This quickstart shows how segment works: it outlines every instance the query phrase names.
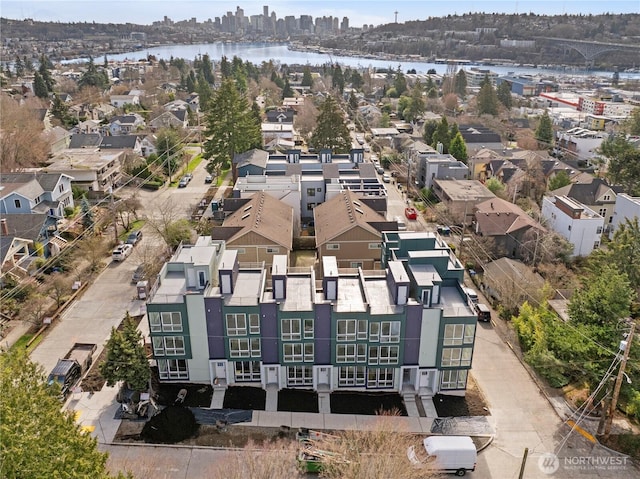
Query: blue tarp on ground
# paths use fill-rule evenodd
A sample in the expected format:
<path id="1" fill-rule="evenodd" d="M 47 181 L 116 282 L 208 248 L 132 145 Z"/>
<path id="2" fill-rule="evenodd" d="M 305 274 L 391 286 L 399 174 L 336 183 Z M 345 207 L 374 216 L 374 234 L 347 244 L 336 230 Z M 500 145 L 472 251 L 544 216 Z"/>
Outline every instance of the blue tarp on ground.
<path id="1" fill-rule="evenodd" d="M 228 424 L 247 422 L 251 422 L 253 410 L 227 409 L 212 409 L 193 407 L 188 408 L 193 412 L 197 423 L 203 425 L 215 425 L 217 421 L 224 421 Z"/>

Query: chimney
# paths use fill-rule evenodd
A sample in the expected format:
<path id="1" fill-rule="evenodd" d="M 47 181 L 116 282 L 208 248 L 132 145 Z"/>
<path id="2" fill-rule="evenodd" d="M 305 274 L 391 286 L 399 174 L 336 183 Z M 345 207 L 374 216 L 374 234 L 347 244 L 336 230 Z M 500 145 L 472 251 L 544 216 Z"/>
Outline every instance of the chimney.
<path id="1" fill-rule="evenodd" d="M 8 236 L 9 234 L 7 223 L 5 218 L 1 218 L 3 219 L 0 219 L 0 234 L 3 236 Z"/>

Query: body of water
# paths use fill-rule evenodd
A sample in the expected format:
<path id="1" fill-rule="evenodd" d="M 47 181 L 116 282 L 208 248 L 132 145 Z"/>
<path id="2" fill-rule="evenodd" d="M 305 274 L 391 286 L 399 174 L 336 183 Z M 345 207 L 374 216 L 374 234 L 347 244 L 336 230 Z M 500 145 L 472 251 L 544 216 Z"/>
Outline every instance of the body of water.
<path id="1" fill-rule="evenodd" d="M 152 55 L 159 59 L 182 58 L 186 60 L 192 60 L 201 55 L 208 54 L 212 61 L 219 61 L 223 55 L 230 59 L 236 56 L 244 60 L 259 65 L 263 62 L 271 60 L 281 64 L 321 65 L 334 62 L 353 68 L 391 68 L 395 70 L 399 65 L 403 72 L 414 69 L 419 73 L 425 73 L 432 68 L 439 74 L 446 73 L 447 65 L 434 63 L 401 60 L 377 59 L 354 56 L 338 56 L 325 53 L 289 50 L 287 44 L 259 43 L 231 43 L 218 42 L 203 44 L 180 44 L 155 47 L 127 53 L 108 55 L 108 60 L 135 60 L 144 59 L 148 55 Z M 588 75 L 593 75 L 612 78 L 613 72 L 555 68 L 536 68 L 528 66 L 492 65 L 485 67 L 503 76 L 510 73 L 519 74 L 554 74 L 583 76 Z M 640 78 L 640 74 L 621 72 L 619 78 Z M 100 64 L 100 58 L 95 58 L 96 62 Z M 80 60 L 68 60 L 72 62 Z"/>

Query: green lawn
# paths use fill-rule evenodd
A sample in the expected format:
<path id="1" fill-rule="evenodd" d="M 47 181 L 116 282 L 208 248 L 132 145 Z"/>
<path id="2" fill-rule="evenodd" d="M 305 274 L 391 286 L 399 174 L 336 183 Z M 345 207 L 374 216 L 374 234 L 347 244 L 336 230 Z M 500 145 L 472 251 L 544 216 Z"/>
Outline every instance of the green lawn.
<path id="1" fill-rule="evenodd" d="M 44 338 L 43 334 L 39 335 L 29 346 L 27 349 L 27 344 L 34 336 L 34 334 L 29 333 L 24 335 L 20 338 L 14 344 L 11 348 L 14 349 L 25 349 L 26 347 L 28 353 L 32 352 L 40 343 Z"/>

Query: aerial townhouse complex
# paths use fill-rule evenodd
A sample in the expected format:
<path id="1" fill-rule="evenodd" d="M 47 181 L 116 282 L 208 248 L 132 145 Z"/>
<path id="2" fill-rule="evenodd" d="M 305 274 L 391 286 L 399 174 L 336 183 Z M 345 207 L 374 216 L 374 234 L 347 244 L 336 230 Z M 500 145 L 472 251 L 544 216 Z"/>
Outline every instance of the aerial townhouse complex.
<path id="1" fill-rule="evenodd" d="M 322 392 L 341 390 L 382 390 L 414 393 L 427 398 L 440 391 L 464 396 L 473 353 L 477 316 L 462 287 L 463 267 L 438 234 L 393 231 L 381 234 L 381 269 L 338 268 L 335 256 L 322 256 L 319 275 L 311 268 L 288 267 L 287 255 L 274 255 L 272 264 L 239 262 L 237 250 L 226 249 L 224 242 L 202 235 L 194 245 L 182 245 L 163 267 L 151 292 L 147 308 L 153 352 L 161 380 L 212 384 L 216 389 L 234 385 L 253 385 L 263 388 L 304 388 Z"/>

